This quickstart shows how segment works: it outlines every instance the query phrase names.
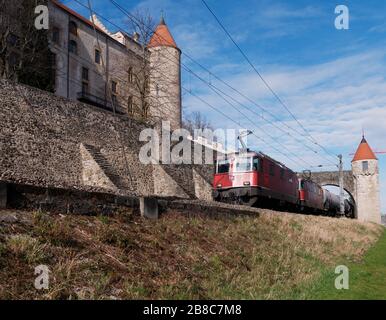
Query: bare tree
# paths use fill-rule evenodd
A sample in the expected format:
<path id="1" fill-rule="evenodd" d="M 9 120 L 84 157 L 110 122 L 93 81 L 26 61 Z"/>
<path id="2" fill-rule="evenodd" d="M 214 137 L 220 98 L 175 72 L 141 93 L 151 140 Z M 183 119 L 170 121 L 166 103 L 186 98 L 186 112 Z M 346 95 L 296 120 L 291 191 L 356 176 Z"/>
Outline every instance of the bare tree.
<path id="1" fill-rule="evenodd" d="M 169 104 L 170 88 L 178 84 L 169 79 L 165 71 L 164 63 L 169 61 L 173 58 L 168 57 L 166 53 L 155 50 L 155 52 L 151 52 L 148 45 L 155 32 L 157 24 L 147 9 L 142 10 L 138 10 L 131 14 L 132 18 L 128 18 L 126 22 L 128 31 L 135 40 L 141 45 L 142 51 L 138 61 L 134 62 L 132 56 L 129 57 L 130 63 L 129 85 L 134 86 L 134 94 L 135 100 L 133 103 L 132 113 L 143 119 L 147 120 L 151 119 L 156 122 L 158 112 L 154 112 L 150 115 L 150 110 L 161 110 L 165 111 L 169 109 Z M 150 55 L 154 56 L 150 60 Z"/>
<path id="2" fill-rule="evenodd" d="M 47 5 L 48 0 L 15 0 L 11 1 L 5 0 L 0 0 L 0 4 L 2 11 L 0 18 L 0 77 L 17 81 L 46 90 L 52 91 L 54 79 L 53 72 L 53 56 L 49 48 L 48 37 L 48 30 L 37 30 L 35 27 L 35 7 L 38 5 Z"/>
<path id="3" fill-rule="evenodd" d="M 206 116 L 201 113 L 201 112 L 196 111 L 189 114 L 184 118 L 183 123 L 183 128 L 184 128 L 193 134 L 195 129 L 202 130 L 208 129 L 213 130 L 213 126 L 211 124 L 207 119 Z"/>
<path id="4" fill-rule="evenodd" d="M 137 41 L 141 44 L 143 48 L 146 48 L 152 37 L 156 28 L 156 23 L 150 13 L 149 10 L 145 9 L 141 10 L 137 9 L 136 11 L 132 13 L 132 18 L 128 18 L 127 22 L 129 31 L 134 35 L 138 35 Z M 144 49 L 144 56 L 146 59 L 146 54 Z"/>
<path id="5" fill-rule="evenodd" d="M 129 61 L 128 80 L 130 85 L 134 87 L 133 101 L 131 101 L 131 110 L 128 111 L 137 116 L 143 119 L 148 119 L 151 104 L 150 89 L 150 54 L 147 48 L 147 46 L 154 32 L 156 25 L 148 10 L 142 10 L 144 11 L 137 10 L 132 14 L 133 18 L 128 18 L 127 21 L 128 30 L 132 37 L 140 44 L 142 49 L 141 56 L 137 57 L 136 61 Z"/>

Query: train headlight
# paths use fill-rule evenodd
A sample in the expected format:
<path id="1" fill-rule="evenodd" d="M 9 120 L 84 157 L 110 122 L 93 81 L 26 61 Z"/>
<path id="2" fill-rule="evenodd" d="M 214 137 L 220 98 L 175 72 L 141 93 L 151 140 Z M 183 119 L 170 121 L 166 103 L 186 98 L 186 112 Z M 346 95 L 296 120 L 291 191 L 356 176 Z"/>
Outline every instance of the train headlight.
<path id="1" fill-rule="evenodd" d="M 217 184 L 217 188 L 222 188 L 222 184 Z"/>
<path id="2" fill-rule="evenodd" d="M 244 186 L 250 186 L 250 182 L 244 182 L 244 184 L 243 182 Z"/>

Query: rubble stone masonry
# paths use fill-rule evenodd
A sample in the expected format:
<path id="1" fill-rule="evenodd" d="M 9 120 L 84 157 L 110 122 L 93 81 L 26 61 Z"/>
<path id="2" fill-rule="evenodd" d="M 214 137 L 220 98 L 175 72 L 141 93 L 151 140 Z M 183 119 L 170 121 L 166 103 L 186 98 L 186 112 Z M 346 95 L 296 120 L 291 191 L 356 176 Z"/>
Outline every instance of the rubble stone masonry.
<path id="1" fill-rule="evenodd" d="M 149 125 L 95 107 L 68 100 L 40 90 L 6 81 L 0 79 L 0 182 L 4 183 L 37 187 L 107 193 L 115 195 L 144 197 L 148 196 L 211 199 L 211 182 L 213 171 L 213 165 L 144 165 L 139 160 L 139 151 L 144 143 L 139 141 L 140 132 Z"/>

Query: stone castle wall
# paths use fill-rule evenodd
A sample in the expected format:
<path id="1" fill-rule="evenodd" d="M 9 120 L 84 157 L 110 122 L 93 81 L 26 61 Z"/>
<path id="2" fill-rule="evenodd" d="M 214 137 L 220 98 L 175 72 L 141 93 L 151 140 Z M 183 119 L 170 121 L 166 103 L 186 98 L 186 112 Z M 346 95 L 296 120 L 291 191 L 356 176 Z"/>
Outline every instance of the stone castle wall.
<path id="1" fill-rule="evenodd" d="M 132 68 L 133 74 L 139 76 L 141 82 L 145 80 L 141 76 L 143 59 L 142 56 L 142 47 L 133 41 L 128 41 L 126 46 L 120 43 L 108 35 L 99 31 L 95 32 L 92 26 L 67 11 L 63 9 L 63 5 L 59 5 L 49 2 L 50 18 L 50 29 L 56 28 L 59 32 L 59 38 L 56 44 L 51 40 L 50 50 L 56 55 L 56 82 L 55 93 L 60 96 L 76 101 L 78 97 L 78 94 L 82 92 L 82 82 L 84 82 L 82 71 L 84 67 L 88 69 L 88 93 L 103 100 L 110 101 L 111 99 L 107 86 L 105 74 L 109 80 L 117 82 L 117 102 L 115 106 L 120 112 L 128 112 L 128 98 L 132 96 L 134 105 L 140 105 L 139 97 L 140 93 L 134 83 L 129 82 L 128 75 L 129 68 Z M 77 45 L 77 53 L 75 54 L 68 51 L 69 40 L 76 41 Z M 69 32 L 69 21 L 77 23 L 77 35 L 74 35 Z M 95 48 L 101 51 L 101 61 L 99 64 L 95 62 Z M 129 112 L 139 112 L 136 107 Z"/>
<path id="2" fill-rule="evenodd" d="M 127 185 L 126 193 L 153 194 L 153 181 L 147 177 L 152 177 L 153 168 L 139 163 L 138 156 L 141 145 L 138 140 L 139 132 L 146 126 L 128 118 L 115 116 L 111 113 L 83 104 L 69 101 L 45 92 L 35 89 L 0 81 L 0 100 L 1 104 L 0 117 L 1 126 L 0 143 L 0 180 L 10 182 L 37 186 L 86 190 L 115 192 L 115 190 L 103 187 L 103 182 L 99 188 L 97 183 L 93 186 L 84 183 L 83 171 L 87 169 L 87 159 L 82 156 L 81 147 L 85 145 L 91 148 L 104 158 L 104 165 L 112 171 L 111 176 L 133 177 L 133 185 Z M 98 170 L 99 163 L 94 160 L 94 171 Z M 128 192 L 132 188 L 134 192 Z"/>
<path id="3" fill-rule="evenodd" d="M 46 92 L 1 80 L 0 85 L 0 121 L 2 125 L 0 129 L 0 182 L 47 188 L 54 188 L 107 193 L 126 196 L 150 196 L 211 199 L 211 182 L 213 171 L 213 165 L 144 165 L 139 160 L 140 149 L 144 143 L 139 141 L 140 132 L 149 126 L 124 116 L 120 116 L 85 104 L 73 102 Z"/>

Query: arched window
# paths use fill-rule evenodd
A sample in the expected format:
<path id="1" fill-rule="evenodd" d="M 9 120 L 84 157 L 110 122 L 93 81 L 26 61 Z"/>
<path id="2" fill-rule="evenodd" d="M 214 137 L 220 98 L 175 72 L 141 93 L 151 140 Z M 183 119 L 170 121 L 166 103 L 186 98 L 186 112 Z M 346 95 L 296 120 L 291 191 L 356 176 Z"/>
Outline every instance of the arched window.
<path id="1" fill-rule="evenodd" d="M 77 25 L 74 21 L 70 21 L 69 24 L 69 32 L 74 35 L 77 36 L 78 34 L 78 29 Z"/>
<path id="2" fill-rule="evenodd" d="M 133 83 L 134 81 L 133 71 L 133 67 L 130 67 L 128 70 L 128 81 L 129 83 Z"/>
<path id="3" fill-rule="evenodd" d="M 128 99 L 128 114 L 133 114 L 133 96 L 129 96 Z"/>
<path id="4" fill-rule="evenodd" d="M 101 51 L 99 49 L 95 49 L 95 63 L 100 64 L 101 64 Z"/>
<path id="5" fill-rule="evenodd" d="M 77 54 L 78 49 L 77 42 L 73 40 L 70 40 L 69 45 L 69 52 L 75 54 Z"/>

